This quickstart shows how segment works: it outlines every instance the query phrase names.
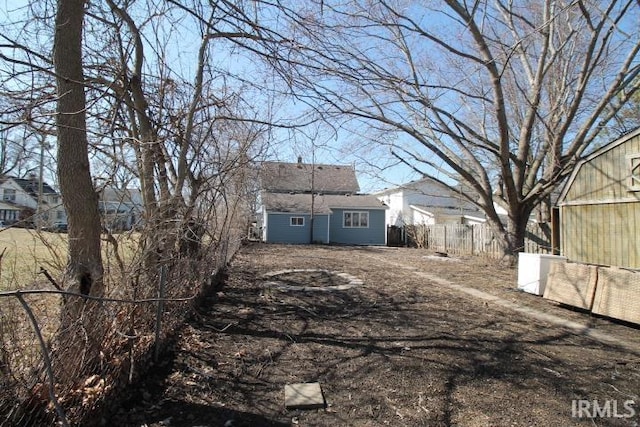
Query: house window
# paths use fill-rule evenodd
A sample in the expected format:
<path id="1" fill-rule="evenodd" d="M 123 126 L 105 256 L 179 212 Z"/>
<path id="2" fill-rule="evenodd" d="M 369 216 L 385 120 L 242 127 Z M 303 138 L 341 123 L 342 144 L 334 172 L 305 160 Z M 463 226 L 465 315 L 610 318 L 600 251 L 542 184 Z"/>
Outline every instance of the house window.
<path id="1" fill-rule="evenodd" d="M 629 179 L 629 191 L 640 191 L 640 153 L 636 153 L 627 156 L 630 174 Z"/>
<path id="2" fill-rule="evenodd" d="M 57 220 L 61 220 L 64 219 L 64 212 L 62 211 L 57 211 L 56 214 L 56 218 Z"/>
<path id="3" fill-rule="evenodd" d="M 11 210 L 0 210 L 0 220 L 13 221 L 17 220 L 18 214 L 17 216 L 17 211 Z"/>
<path id="4" fill-rule="evenodd" d="M 369 213 L 365 211 L 360 212 L 356 211 L 345 211 L 343 218 L 343 227 L 348 228 L 368 228 L 369 224 Z"/>
<path id="5" fill-rule="evenodd" d="M 290 220 L 290 225 L 293 226 L 304 226 L 304 217 L 291 217 Z"/>
<path id="6" fill-rule="evenodd" d="M 15 202 L 16 200 L 16 190 L 14 189 L 3 189 L 3 200 L 6 201 Z"/>

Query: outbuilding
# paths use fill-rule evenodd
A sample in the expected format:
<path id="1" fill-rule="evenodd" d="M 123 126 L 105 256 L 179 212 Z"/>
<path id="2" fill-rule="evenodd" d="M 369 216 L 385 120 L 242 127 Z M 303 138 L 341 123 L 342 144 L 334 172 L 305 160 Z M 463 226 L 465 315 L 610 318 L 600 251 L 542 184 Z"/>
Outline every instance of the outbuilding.
<path id="1" fill-rule="evenodd" d="M 640 128 L 598 149 L 578 163 L 561 194 L 559 200 L 561 231 L 561 252 L 571 261 L 594 264 L 640 269 Z"/>

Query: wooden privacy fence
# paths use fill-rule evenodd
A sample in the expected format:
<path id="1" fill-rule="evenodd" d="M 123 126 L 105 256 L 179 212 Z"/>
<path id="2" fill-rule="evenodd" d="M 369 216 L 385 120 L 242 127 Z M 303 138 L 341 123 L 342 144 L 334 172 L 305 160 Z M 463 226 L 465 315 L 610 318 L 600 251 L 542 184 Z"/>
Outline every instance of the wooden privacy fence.
<path id="1" fill-rule="evenodd" d="M 407 245 L 460 255 L 474 255 L 495 258 L 503 257 L 503 251 L 490 226 L 486 224 L 473 225 L 459 224 L 434 224 L 432 225 L 415 225 L 405 226 L 405 236 Z M 530 223 L 527 228 L 524 251 L 532 253 L 552 253 L 550 227 L 546 224 Z"/>

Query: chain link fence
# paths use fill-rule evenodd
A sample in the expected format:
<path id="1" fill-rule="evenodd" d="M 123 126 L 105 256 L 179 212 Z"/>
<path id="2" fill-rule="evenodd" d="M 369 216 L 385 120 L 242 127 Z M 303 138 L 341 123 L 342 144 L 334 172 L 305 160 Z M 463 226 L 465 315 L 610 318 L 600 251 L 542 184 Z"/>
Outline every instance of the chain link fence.
<path id="1" fill-rule="evenodd" d="M 102 413 L 108 413 L 118 402 L 117 393 L 141 375 L 160 358 L 167 344 L 206 293 L 214 289 L 227 264 L 238 249 L 247 232 L 240 226 L 232 226 L 227 219 L 221 226 L 212 219 L 203 219 L 154 230 L 134 231 L 118 235 L 105 235 L 104 279 L 106 291 L 104 297 L 96 298 L 64 291 L 64 286 L 55 282 L 55 274 L 41 274 L 31 285 L 0 292 L 0 426 L 79 425 L 99 424 Z M 143 241 L 150 238 L 166 244 L 156 253 L 153 264 L 149 264 Z"/>

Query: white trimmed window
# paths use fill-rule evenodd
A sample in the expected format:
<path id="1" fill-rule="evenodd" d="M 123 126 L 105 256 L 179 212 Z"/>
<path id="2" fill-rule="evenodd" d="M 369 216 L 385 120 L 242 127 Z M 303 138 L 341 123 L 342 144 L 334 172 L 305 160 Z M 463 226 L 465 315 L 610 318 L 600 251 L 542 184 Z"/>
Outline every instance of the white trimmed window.
<path id="1" fill-rule="evenodd" d="M 369 228 L 369 212 L 365 211 L 345 211 L 343 215 L 343 228 Z"/>
<path id="2" fill-rule="evenodd" d="M 640 153 L 636 153 L 627 156 L 630 174 L 629 181 L 629 191 L 640 191 Z"/>
<path id="3" fill-rule="evenodd" d="M 15 202 L 16 200 L 16 190 L 14 189 L 3 189 L 3 200 L 6 201 Z"/>
<path id="4" fill-rule="evenodd" d="M 304 226 L 304 217 L 290 217 L 290 226 Z"/>

